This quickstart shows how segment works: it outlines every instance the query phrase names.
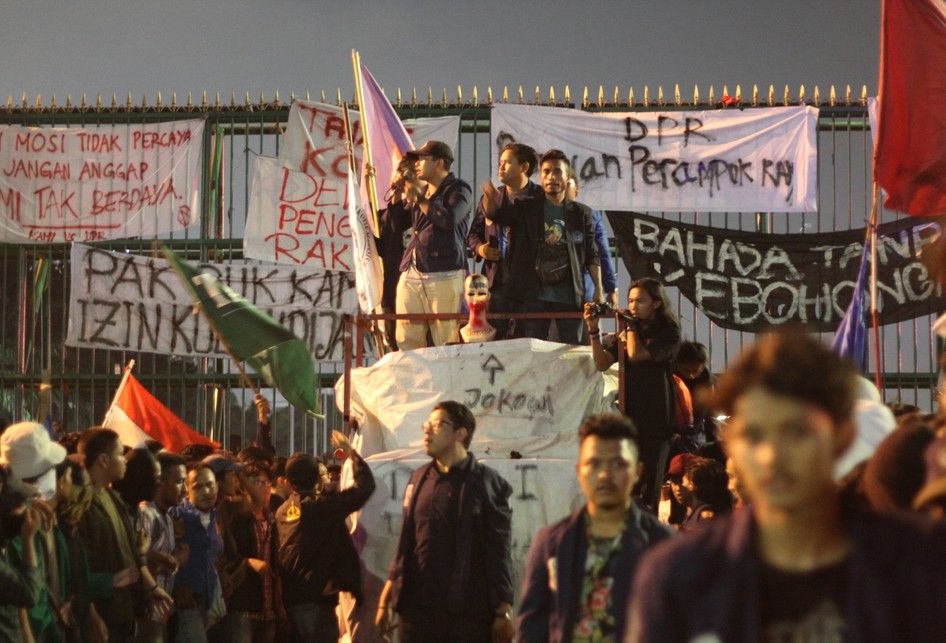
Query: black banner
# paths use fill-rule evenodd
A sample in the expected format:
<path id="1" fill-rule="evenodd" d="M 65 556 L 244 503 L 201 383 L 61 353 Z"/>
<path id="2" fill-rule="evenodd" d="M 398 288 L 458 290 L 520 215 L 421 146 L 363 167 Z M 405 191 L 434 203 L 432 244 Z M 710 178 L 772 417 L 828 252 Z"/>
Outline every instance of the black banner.
<path id="1" fill-rule="evenodd" d="M 620 252 L 632 279 L 655 277 L 666 286 L 679 288 L 683 295 L 720 327 L 753 332 L 784 323 L 801 322 L 818 331 L 835 331 L 850 302 L 863 250 L 865 229 L 807 234 L 771 234 L 722 229 L 677 222 L 634 212 L 607 212 Z M 888 324 L 923 316 L 946 308 L 941 285 L 929 279 L 928 269 L 917 257 L 919 250 L 934 239 L 942 227 L 942 220 L 905 218 L 880 226 L 878 242 L 878 310 L 881 324 Z"/>

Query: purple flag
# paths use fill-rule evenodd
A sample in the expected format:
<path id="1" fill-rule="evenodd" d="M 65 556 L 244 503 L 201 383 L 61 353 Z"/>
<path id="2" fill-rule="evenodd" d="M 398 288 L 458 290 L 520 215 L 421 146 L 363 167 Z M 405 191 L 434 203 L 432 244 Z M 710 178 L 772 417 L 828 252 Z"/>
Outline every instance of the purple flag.
<path id="1" fill-rule="evenodd" d="M 375 169 L 374 181 L 379 204 L 384 202 L 386 194 L 401 158 L 414 147 L 413 143 L 392 105 L 385 96 L 377 82 L 365 66 L 360 63 L 360 74 L 363 105 L 360 106 L 362 131 L 369 137 L 371 163 Z M 364 184 L 362 190 L 366 195 L 365 189 Z"/>
<path id="2" fill-rule="evenodd" d="M 839 355 L 852 361 L 862 372 L 866 372 L 867 366 L 867 331 L 865 317 L 865 292 L 870 244 L 865 242 L 863 249 L 861 261 L 851 302 L 836 332 L 831 348 Z"/>

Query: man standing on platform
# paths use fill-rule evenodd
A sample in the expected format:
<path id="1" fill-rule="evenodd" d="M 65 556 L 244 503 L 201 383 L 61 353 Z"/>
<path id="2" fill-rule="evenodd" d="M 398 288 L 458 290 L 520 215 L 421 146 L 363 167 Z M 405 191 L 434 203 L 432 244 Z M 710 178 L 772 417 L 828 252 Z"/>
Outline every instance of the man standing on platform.
<path id="1" fill-rule="evenodd" d="M 471 187 L 450 171 L 454 158 L 450 147 L 439 141 L 428 141 L 421 148 L 409 153 L 408 157 L 415 159 L 416 179 L 405 186 L 404 201 L 411 207 L 412 234 L 400 266 L 401 274 L 396 293 L 396 313 L 402 314 L 458 313 L 467 269 L 466 240 L 472 205 Z M 429 329 L 433 345 L 439 346 L 458 341 L 459 320 L 425 321 L 398 320 L 396 334 L 399 349 L 406 350 L 427 346 L 426 336 Z"/>
<path id="2" fill-rule="evenodd" d="M 392 608 L 400 615 L 399 640 L 403 643 L 439 643 L 444 641 L 498 643 L 511 641 L 513 633 L 510 611 L 513 598 L 511 550 L 511 510 L 507 501 L 512 492 L 511 486 L 494 470 L 477 462 L 468 450 L 475 428 L 475 418 L 468 408 L 456 401 L 444 401 L 436 405 L 423 426 L 425 448 L 433 460 L 413 473 L 405 490 L 403 505 L 403 523 L 396 555 L 380 598 L 376 622 L 381 629 L 388 629 L 393 619 Z M 396 582 L 398 594 L 396 602 L 391 597 Z"/>
<path id="3" fill-rule="evenodd" d="M 554 313 L 581 311 L 584 291 L 583 274 L 588 269 L 594 283 L 594 301 L 601 302 L 603 297 L 598 252 L 594 242 L 594 228 L 590 208 L 567 198 L 567 181 L 570 170 L 569 161 L 562 151 L 553 149 L 544 153 L 538 162 L 543 193 L 527 195 L 513 202 L 504 198 L 490 182 L 483 183 L 483 206 L 486 222 L 511 227 L 510 246 L 508 257 L 508 279 L 504 291 L 505 299 L 511 311 Z M 558 337 L 562 342 L 579 343 L 580 319 L 557 319 Z M 548 339 L 549 318 L 523 322 L 523 335 L 540 339 Z"/>

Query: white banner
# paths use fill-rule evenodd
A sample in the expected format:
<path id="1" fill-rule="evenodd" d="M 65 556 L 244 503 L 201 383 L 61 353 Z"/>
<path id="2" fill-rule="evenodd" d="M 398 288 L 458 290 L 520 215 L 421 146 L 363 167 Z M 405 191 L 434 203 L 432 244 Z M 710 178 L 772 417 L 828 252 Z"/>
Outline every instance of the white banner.
<path id="1" fill-rule="evenodd" d="M 0 125 L 0 243 L 54 243 L 138 237 L 152 237 L 186 228 L 197 221 L 204 120 L 194 119 L 151 124 L 113 125 L 91 128 L 43 128 Z"/>
<path id="2" fill-rule="evenodd" d="M 689 212 L 810 212 L 816 210 L 817 147 L 816 142 L 817 109 L 809 106 L 760 108 L 739 110 L 589 113 L 573 109 L 496 103 L 491 109 L 491 138 L 500 150 L 508 142 L 522 142 L 535 148 L 540 153 L 553 147 L 565 151 L 580 179 L 580 201 L 596 209 Z"/>
<path id="3" fill-rule="evenodd" d="M 322 178 L 330 177 L 340 181 L 347 180 L 348 157 L 345 141 L 343 108 L 318 102 L 295 100 L 291 106 L 285 133 L 281 140 L 280 159 L 289 167 Z M 455 152 L 459 134 L 459 116 L 444 116 L 444 117 L 409 119 L 402 122 L 417 147 L 429 140 L 445 141 Z M 358 108 L 350 108 L 349 113 L 352 124 L 356 162 L 360 165 L 362 161 L 362 143 Z"/>
<path id="4" fill-rule="evenodd" d="M 296 100 L 291 108 L 279 158 L 256 157 L 244 238 L 244 255 L 250 258 L 327 270 L 353 271 L 355 262 L 348 209 L 348 153 L 346 148 L 343 110 L 335 106 Z M 408 130 L 421 143 L 430 137 L 456 145 L 460 117 L 449 116 L 404 122 Z M 361 163 L 361 143 L 357 110 L 350 110 L 355 144 L 356 163 Z"/>
<path id="5" fill-rule="evenodd" d="M 539 453 L 556 458 L 561 453 L 574 454 L 577 430 L 584 416 L 609 409 L 604 375 L 596 370 L 589 348 L 530 339 L 518 339 L 478 344 L 462 344 L 390 353 L 372 366 L 351 370 L 351 413 L 360 425 L 359 450 L 364 456 L 419 445 L 422 439 L 422 425 L 437 402 L 450 399 L 464 403 L 478 418 L 472 446 L 480 452 L 508 453 L 514 449 L 524 455 Z M 344 398 L 344 379 L 336 383 L 336 402 L 341 409 Z"/>
<path id="6" fill-rule="evenodd" d="M 71 251 L 71 275 L 69 328 L 66 343 L 71 346 L 161 353 L 185 356 L 226 356 L 203 315 L 194 314 L 192 299 L 165 260 L 111 251 L 75 243 Z M 343 357 L 342 314 L 355 312 L 357 306 L 353 274 L 344 272 L 334 272 L 234 261 L 227 263 L 204 263 L 200 268 L 212 273 L 248 301 L 266 312 L 307 344 L 316 360 L 340 361 Z"/>
<path id="7" fill-rule="evenodd" d="M 348 179 L 321 178 L 285 167 L 280 159 L 258 156 L 256 160 L 244 238 L 244 257 L 323 270 L 339 270 L 349 272 L 353 270 L 352 235 L 348 211 Z"/>

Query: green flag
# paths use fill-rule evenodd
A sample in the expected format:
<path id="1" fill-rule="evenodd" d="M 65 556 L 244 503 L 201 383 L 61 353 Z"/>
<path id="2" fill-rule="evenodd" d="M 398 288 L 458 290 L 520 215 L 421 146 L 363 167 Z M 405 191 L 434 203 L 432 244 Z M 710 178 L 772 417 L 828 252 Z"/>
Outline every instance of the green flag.
<path id="1" fill-rule="evenodd" d="M 196 267 L 181 259 L 171 250 L 163 246 L 161 250 L 211 324 L 215 332 L 236 359 L 246 361 L 272 386 L 279 390 L 290 403 L 318 416 L 319 408 L 314 365 L 308 347 L 289 331 L 210 273 L 198 271 Z"/>

